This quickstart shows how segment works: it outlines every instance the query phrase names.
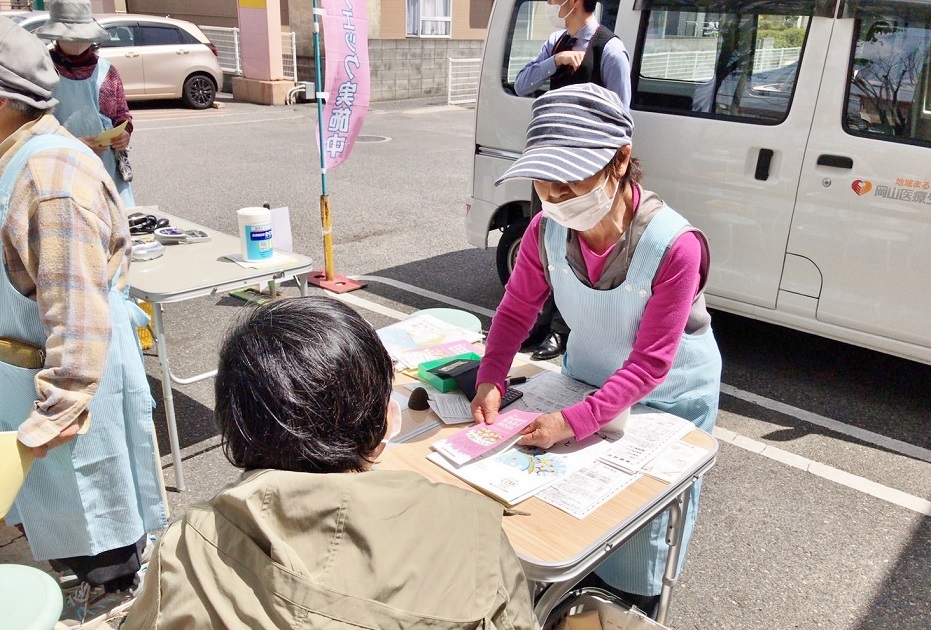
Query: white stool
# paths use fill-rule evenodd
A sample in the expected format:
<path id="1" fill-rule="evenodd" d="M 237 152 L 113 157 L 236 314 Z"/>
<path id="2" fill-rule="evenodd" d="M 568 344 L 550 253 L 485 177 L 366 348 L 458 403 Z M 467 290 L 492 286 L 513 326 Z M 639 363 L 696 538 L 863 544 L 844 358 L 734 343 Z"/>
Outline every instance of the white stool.
<path id="1" fill-rule="evenodd" d="M 59 585 L 49 574 L 30 566 L 3 563 L 0 567 L 0 620 L 0 628 L 23 630 L 50 630 L 57 624 L 63 608 L 63 596 Z"/>

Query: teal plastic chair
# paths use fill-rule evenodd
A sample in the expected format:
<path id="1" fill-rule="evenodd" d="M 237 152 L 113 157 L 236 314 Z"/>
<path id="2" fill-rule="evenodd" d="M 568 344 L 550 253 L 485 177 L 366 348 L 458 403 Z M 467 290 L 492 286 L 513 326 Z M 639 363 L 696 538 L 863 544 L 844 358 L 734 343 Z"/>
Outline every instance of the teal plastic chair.
<path id="1" fill-rule="evenodd" d="M 34 567 L 14 564 L 0 564 L 0 630 L 51 630 L 57 624 L 63 608 L 63 594 L 57 582 L 48 574 Z"/>
<path id="2" fill-rule="evenodd" d="M 409 317 L 416 315 L 427 314 L 431 315 L 445 322 L 476 333 L 482 333 L 481 321 L 473 314 L 463 310 L 450 308 L 429 308 L 412 313 Z"/>

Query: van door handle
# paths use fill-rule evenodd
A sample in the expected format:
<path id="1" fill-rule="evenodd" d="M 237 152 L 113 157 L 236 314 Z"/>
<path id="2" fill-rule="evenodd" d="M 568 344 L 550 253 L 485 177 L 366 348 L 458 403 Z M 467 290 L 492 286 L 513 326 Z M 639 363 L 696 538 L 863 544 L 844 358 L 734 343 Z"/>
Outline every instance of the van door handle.
<path id="1" fill-rule="evenodd" d="M 139 53 L 138 53 L 134 51 L 130 51 L 125 54 L 126 59 L 127 58 L 135 58 L 139 56 Z"/>
<path id="2" fill-rule="evenodd" d="M 769 177 L 771 162 L 775 152 L 772 149 L 765 149 L 760 149 L 754 175 L 755 179 L 761 181 L 766 181 Z"/>
<path id="3" fill-rule="evenodd" d="M 845 169 L 853 169 L 853 159 L 845 156 L 826 154 L 821 154 L 817 160 L 817 165 Z"/>

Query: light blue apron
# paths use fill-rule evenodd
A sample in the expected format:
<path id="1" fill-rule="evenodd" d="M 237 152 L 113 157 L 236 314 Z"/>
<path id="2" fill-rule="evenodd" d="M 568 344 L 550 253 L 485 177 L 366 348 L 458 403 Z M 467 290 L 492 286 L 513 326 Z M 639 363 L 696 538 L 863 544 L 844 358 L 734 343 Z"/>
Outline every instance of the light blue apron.
<path id="1" fill-rule="evenodd" d="M 7 524 L 23 524 L 36 561 L 97 554 L 137 542 L 143 534 L 164 528 L 166 520 L 155 453 L 151 398 L 135 327 L 147 324 L 147 316 L 117 286 L 119 272 L 110 284 L 109 303 L 112 333 L 103 377 L 89 407 L 91 418 L 90 431 L 66 444 L 50 450 L 45 459 L 36 461 L 14 505 L 6 517 Z M 0 336 L 15 338 L 44 347 L 47 338 L 36 302 L 23 296 L 12 286 L 4 265 L 0 277 Z M 16 430 L 34 408 L 36 397 L 35 377 L 39 370 L 23 369 L 0 362 L 0 431 Z M 30 156 L 44 150 L 68 147 L 93 155 L 82 142 L 52 134 L 34 137 L 18 150 L 0 178 L 0 226 L 5 222 L 14 185 Z M 0 262 L 3 254 L 0 242 Z"/>
<path id="2" fill-rule="evenodd" d="M 598 290 L 588 287 L 575 276 L 567 261 L 566 251 L 567 229 L 554 221 L 545 221 L 545 246 L 556 305 L 571 329 L 563 362 L 563 373 L 598 388 L 620 368 L 630 355 L 648 301 L 652 294 L 652 283 L 665 254 L 678 235 L 688 228 L 688 221 L 666 205 L 651 220 L 636 248 L 625 281 L 612 290 Z M 715 423 L 720 388 L 721 358 L 710 328 L 706 333 L 695 335 L 683 334 L 673 365 L 665 381 L 639 402 L 687 419 L 703 430 L 710 431 Z M 669 514 L 663 513 L 595 570 L 608 584 L 625 591 L 642 595 L 660 594 L 668 549 L 665 538 Z M 678 570 L 682 569 L 698 509 L 700 481 L 692 487 Z"/>
<path id="3" fill-rule="evenodd" d="M 78 138 L 87 137 L 95 137 L 103 131 L 113 128 L 112 120 L 100 113 L 99 93 L 111 65 L 107 60 L 100 58 L 92 76 L 84 80 L 74 80 L 62 77 L 53 92 L 53 97 L 59 101 L 53 112 L 57 120 L 70 132 Z M 113 149 L 106 149 L 99 156 L 115 184 L 126 208 L 136 207 L 136 203 L 129 183 L 123 180 L 118 171 Z"/>

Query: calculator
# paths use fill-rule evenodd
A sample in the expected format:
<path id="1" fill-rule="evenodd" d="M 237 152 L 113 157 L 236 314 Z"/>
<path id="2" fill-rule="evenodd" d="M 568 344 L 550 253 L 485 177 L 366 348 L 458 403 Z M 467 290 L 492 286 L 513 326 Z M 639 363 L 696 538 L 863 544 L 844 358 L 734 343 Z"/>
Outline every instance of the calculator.
<path id="1" fill-rule="evenodd" d="M 524 392 L 518 389 L 514 388 L 508 388 L 505 393 L 501 400 L 501 405 L 500 403 L 499 409 L 503 409 L 516 401 L 521 398 L 524 394 Z"/>

